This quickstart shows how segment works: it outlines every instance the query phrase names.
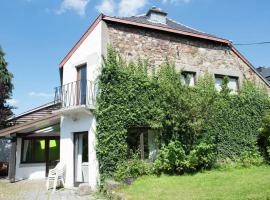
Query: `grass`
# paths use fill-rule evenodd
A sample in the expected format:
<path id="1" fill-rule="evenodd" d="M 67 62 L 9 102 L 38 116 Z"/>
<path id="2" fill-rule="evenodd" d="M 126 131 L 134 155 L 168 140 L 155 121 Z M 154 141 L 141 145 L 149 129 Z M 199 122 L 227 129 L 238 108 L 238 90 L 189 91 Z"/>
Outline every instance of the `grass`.
<path id="1" fill-rule="evenodd" d="M 211 200 L 209 199 L 221 200 L 225 199 L 232 200 L 255 200 L 259 199 L 270 200 L 270 166 L 262 166 L 260 167 L 216 170 L 199 173 L 194 175 L 174 176 L 166 176 L 164 175 L 160 177 L 152 176 L 146 176 L 138 179 L 130 186 L 124 186 L 118 189 L 121 192 L 130 200 L 181 200 Z"/>

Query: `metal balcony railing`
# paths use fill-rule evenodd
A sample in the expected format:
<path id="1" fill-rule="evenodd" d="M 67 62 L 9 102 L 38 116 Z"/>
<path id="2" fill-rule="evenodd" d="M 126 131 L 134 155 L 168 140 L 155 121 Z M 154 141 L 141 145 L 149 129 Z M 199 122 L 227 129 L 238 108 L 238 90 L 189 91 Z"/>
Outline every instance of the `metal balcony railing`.
<path id="1" fill-rule="evenodd" d="M 94 107 L 96 98 L 97 90 L 97 85 L 90 81 L 86 80 L 80 80 L 78 81 L 72 82 L 55 88 L 55 97 L 54 99 L 55 103 L 60 103 L 58 104 L 62 107 L 60 108 L 66 108 L 79 106 L 83 105 L 87 107 L 92 108 Z"/>

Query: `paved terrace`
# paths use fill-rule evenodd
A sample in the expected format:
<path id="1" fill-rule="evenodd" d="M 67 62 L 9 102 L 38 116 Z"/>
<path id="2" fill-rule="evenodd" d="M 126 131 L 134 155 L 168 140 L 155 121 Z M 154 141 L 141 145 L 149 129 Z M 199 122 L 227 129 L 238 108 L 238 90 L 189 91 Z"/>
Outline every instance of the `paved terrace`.
<path id="1" fill-rule="evenodd" d="M 5 179 L 0 179 L 0 199 L 7 200 L 106 200 L 104 199 L 106 198 L 95 195 L 85 196 L 78 196 L 75 189 L 61 189 L 54 192 L 53 193 L 52 190 L 46 191 L 45 181 L 38 180 L 27 180 L 19 181 L 15 183 L 9 183 L 9 181 Z"/>

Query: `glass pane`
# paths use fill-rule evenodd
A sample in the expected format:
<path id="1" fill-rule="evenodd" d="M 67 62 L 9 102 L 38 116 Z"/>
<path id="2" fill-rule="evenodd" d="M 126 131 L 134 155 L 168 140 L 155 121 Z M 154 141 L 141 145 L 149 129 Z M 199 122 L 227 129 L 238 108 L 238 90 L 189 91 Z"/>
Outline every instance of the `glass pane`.
<path id="1" fill-rule="evenodd" d="M 232 92 L 230 93 L 236 93 L 238 89 L 238 79 L 236 78 L 229 78 L 228 88 L 231 89 Z"/>
<path id="2" fill-rule="evenodd" d="M 60 140 L 52 139 L 54 140 L 49 140 L 49 151 L 48 149 L 49 155 L 49 161 L 52 161 L 59 160 L 60 156 Z"/>
<path id="3" fill-rule="evenodd" d="M 181 83 L 185 85 L 192 86 L 196 85 L 195 84 L 195 73 L 191 72 L 183 72 L 181 75 Z"/>
<path id="4" fill-rule="evenodd" d="M 83 134 L 83 153 L 82 162 L 88 162 L 88 134 Z"/>
<path id="5" fill-rule="evenodd" d="M 45 141 L 44 139 L 42 140 L 34 140 L 35 150 L 35 161 L 38 162 L 44 162 L 45 160 Z"/>
<path id="6" fill-rule="evenodd" d="M 143 134 L 144 138 L 144 159 L 148 159 L 149 157 L 149 153 L 148 138 L 148 132 L 147 132 Z"/>
<path id="7" fill-rule="evenodd" d="M 80 78 L 80 95 L 81 93 L 80 100 L 81 98 L 80 104 L 86 104 L 86 98 L 87 82 L 87 70 L 86 66 L 79 68 Z"/>
<path id="8" fill-rule="evenodd" d="M 216 77 L 215 80 L 215 88 L 218 90 L 216 91 L 221 91 L 222 81 L 223 79 L 220 77 Z"/>
<path id="9" fill-rule="evenodd" d="M 33 141 L 29 140 L 23 140 L 23 145 L 22 160 L 24 162 L 31 162 L 33 159 Z"/>

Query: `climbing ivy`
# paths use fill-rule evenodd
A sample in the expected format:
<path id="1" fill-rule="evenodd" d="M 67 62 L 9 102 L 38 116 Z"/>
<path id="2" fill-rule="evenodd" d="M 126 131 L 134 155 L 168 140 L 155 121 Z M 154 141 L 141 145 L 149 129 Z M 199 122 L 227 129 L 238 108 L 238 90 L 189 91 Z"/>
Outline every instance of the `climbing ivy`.
<path id="1" fill-rule="evenodd" d="M 103 177 L 111 176 L 115 170 L 117 165 L 127 159 L 127 129 L 137 127 L 147 127 L 159 130 L 159 140 L 163 143 L 167 144 L 172 140 L 176 140 L 180 141 L 187 156 L 197 144 L 203 142 L 210 143 L 214 145 L 219 158 L 229 158 L 233 159 L 239 157 L 242 151 L 256 149 L 256 140 L 258 129 L 262 123 L 261 117 L 265 109 L 270 107 L 269 99 L 265 91 L 248 82 L 244 83 L 238 95 L 232 95 L 227 88 L 223 85 L 220 94 L 215 89 L 213 76 L 209 74 L 205 74 L 194 87 L 188 87 L 180 82 L 181 73 L 176 70 L 174 64 L 167 61 L 160 66 L 158 70 L 150 67 L 147 61 L 137 61 L 127 63 L 113 48 L 109 47 L 108 52 L 103 65 L 101 74 L 99 78 L 99 87 L 100 91 L 97 101 L 97 108 L 96 112 L 97 122 L 97 154 L 100 166 L 100 171 Z"/>

